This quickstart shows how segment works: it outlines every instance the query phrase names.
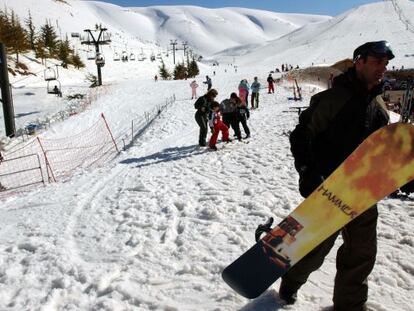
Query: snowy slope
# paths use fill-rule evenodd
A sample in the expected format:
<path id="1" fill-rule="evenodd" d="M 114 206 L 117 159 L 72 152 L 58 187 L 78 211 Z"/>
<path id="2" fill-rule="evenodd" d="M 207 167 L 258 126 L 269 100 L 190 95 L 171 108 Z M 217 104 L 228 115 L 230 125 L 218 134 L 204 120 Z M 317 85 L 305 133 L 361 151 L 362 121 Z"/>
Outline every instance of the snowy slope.
<path id="1" fill-rule="evenodd" d="M 253 243 L 255 226 L 269 216 L 274 216 L 278 222 L 302 200 L 297 192 L 297 177 L 289 150 L 288 133 L 297 121 L 297 115 L 282 112 L 293 104 L 285 100 L 291 92 L 279 87 L 276 95 L 261 94 L 260 109 L 253 111 L 250 122 L 252 137 L 249 144 L 234 142 L 215 153 L 196 146 L 198 131 L 194 119 L 193 101 L 189 99 L 188 81 L 175 81 L 173 87 L 178 99 L 134 145 L 107 167 L 75 177 L 70 182 L 53 184 L 36 190 L 24 197 L 11 197 L 1 203 L 0 216 L 0 310 L 9 310 L 280 310 L 316 311 L 330 306 L 335 265 L 333 250 L 322 267 L 301 290 L 297 306 L 285 308 L 275 293 L 277 284 L 262 297 L 251 302 L 237 295 L 221 281 L 220 271 Z M 380 204 L 379 245 L 378 263 L 370 279 L 371 287 L 369 305 L 375 310 L 411 310 L 413 286 L 413 268 L 412 201 L 386 200 Z M 169 82 L 140 81 L 139 87 L 126 81 L 111 87 L 122 106 L 111 113 L 110 121 L 116 131 L 128 118 L 128 111 L 146 109 L 152 104 L 135 101 L 137 94 L 152 95 L 154 100 L 170 95 Z M 98 111 L 111 109 L 111 95 L 101 99 L 91 111 L 53 126 L 47 137 L 80 128 L 90 120 L 95 120 Z M 219 91 L 219 101 L 235 89 L 242 75 L 219 72 L 214 81 Z M 305 103 L 316 89 L 304 86 Z"/>
<path id="2" fill-rule="evenodd" d="M 236 53 L 246 55 L 239 58 L 240 63 L 248 64 L 254 59 L 260 59 L 261 64 L 273 67 L 282 63 L 298 64 L 302 67 L 312 64 L 332 64 L 339 60 L 352 56 L 353 49 L 367 41 L 388 40 L 395 52 L 396 58 L 393 63 L 397 68 L 403 66 L 408 67 L 414 67 L 414 59 L 413 42 L 414 28 L 407 27 L 407 23 L 414 24 L 414 2 L 406 0 L 395 1 L 400 6 L 404 16 L 400 17 L 394 6 L 392 1 L 385 1 L 364 5 L 346 12 L 329 20 L 316 23 L 309 24 L 280 38 L 275 40 L 263 47 L 241 51 L 237 48 Z M 225 52 L 222 59 L 228 59 L 233 56 Z"/>

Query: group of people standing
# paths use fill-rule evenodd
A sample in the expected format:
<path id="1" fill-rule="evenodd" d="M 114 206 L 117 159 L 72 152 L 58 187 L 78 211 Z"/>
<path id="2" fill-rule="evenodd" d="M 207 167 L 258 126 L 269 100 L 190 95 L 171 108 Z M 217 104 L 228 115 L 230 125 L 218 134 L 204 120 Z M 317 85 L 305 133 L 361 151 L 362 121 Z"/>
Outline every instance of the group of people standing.
<path id="1" fill-rule="evenodd" d="M 220 105 L 215 99 L 219 93 L 214 89 L 209 89 L 206 94 L 197 99 L 193 106 L 196 108 L 195 119 L 200 129 L 199 132 L 199 146 L 207 146 L 206 140 L 209 126 L 212 134 L 208 145 L 210 149 L 217 150 L 216 145 L 219 133 L 222 132 L 223 142 L 231 142 L 229 135 L 229 130 L 230 126 L 234 130 L 234 134 L 240 142 L 242 138 L 240 127 L 240 123 L 241 123 L 246 136 L 244 138 L 250 138 L 250 130 L 247 124 L 250 114 L 245 102 L 244 102 L 238 97 L 236 93 L 231 93 L 230 98 L 223 100 Z"/>

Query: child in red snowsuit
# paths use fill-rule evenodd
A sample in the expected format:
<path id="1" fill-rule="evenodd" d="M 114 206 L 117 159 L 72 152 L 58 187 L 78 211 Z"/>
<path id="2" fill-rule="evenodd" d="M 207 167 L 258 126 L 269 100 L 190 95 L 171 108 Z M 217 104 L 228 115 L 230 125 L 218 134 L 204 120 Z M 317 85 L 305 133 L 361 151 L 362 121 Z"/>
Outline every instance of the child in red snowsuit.
<path id="1" fill-rule="evenodd" d="M 222 118 L 220 111 L 220 107 L 218 102 L 213 102 L 211 105 L 211 109 L 209 117 L 209 125 L 212 130 L 212 135 L 210 139 L 209 146 L 212 150 L 217 150 L 216 144 L 218 136 L 220 131 L 222 132 L 222 140 L 226 142 L 230 142 L 229 136 L 229 132 L 228 127 L 223 123 Z"/>

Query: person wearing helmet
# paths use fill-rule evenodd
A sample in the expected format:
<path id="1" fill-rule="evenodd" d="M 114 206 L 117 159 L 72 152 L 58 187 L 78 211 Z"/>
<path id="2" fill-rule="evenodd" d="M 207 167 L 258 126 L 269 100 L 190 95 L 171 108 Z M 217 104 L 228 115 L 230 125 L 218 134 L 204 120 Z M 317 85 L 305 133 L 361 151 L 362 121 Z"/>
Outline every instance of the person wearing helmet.
<path id="1" fill-rule="evenodd" d="M 355 49 L 353 55 L 353 66 L 344 73 L 334 78 L 331 88 L 315 95 L 311 98 L 310 107 L 301 114 L 299 123 L 290 135 L 291 150 L 294 158 L 295 167 L 299 174 L 299 190 L 302 196 L 306 197 L 346 159 L 367 136 L 390 121 L 380 96 L 382 89 L 381 83 L 389 61 L 395 57 L 388 42 L 384 41 L 376 41 L 363 44 Z M 366 310 L 366 302 L 368 298 L 368 286 L 367 279 L 373 268 L 376 260 L 376 249 L 377 239 L 376 232 L 378 213 L 375 205 L 327 239 L 288 271 L 282 278 L 279 293 L 280 297 L 290 305 L 296 302 L 298 289 L 305 283 L 312 272 L 318 269 L 333 246 L 338 235 L 342 233 L 343 243 L 337 252 L 336 263 L 337 270 L 334 285 L 333 302 L 335 311 L 359 311 Z"/>

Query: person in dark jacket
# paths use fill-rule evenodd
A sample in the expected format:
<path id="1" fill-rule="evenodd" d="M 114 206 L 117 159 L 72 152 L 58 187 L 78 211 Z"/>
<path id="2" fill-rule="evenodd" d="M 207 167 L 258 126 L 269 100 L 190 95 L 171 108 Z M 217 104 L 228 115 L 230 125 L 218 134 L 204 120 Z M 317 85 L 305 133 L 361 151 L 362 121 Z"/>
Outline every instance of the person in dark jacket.
<path id="1" fill-rule="evenodd" d="M 206 77 L 206 81 L 202 82 L 207 85 L 207 91 L 209 91 L 212 87 L 212 82 L 211 78 L 207 75 Z"/>
<path id="2" fill-rule="evenodd" d="M 274 84 L 275 82 L 272 76 L 272 74 L 269 74 L 268 79 L 267 77 L 268 87 L 268 94 L 274 93 Z"/>
<path id="3" fill-rule="evenodd" d="M 291 150 L 295 160 L 295 167 L 299 174 L 299 191 L 305 198 L 346 159 L 367 136 L 390 121 L 380 96 L 381 92 L 381 82 L 388 62 L 395 57 L 387 41 L 368 42 L 355 49 L 353 57 L 354 66 L 334 79 L 332 88 L 317 94 L 311 98 L 310 107 L 302 113 L 300 122 L 290 136 Z M 290 269 L 282 278 L 278 295 L 290 305 L 295 302 L 299 288 L 305 283 L 312 272 L 318 269 L 333 246 L 337 237 L 341 231 L 344 242 L 337 252 L 336 264 L 337 270 L 333 295 L 334 311 L 359 311 L 366 310 L 365 304 L 368 297 L 367 279 L 374 266 L 376 258 L 376 229 L 378 213 L 375 205 L 327 239 Z"/>
<path id="4" fill-rule="evenodd" d="M 235 135 L 240 142 L 241 138 L 241 134 L 239 124 L 238 126 L 237 106 L 240 101 L 240 100 L 235 92 L 231 93 L 230 98 L 223 100 L 220 104 L 220 110 L 222 114 L 223 120 L 223 121 L 228 128 L 232 127 Z"/>
<path id="5" fill-rule="evenodd" d="M 239 99 L 238 103 L 237 104 L 237 116 L 238 122 L 240 122 L 242 124 L 244 131 L 246 135 L 244 138 L 246 139 L 250 137 L 250 130 L 247 124 L 247 120 L 249 119 L 250 115 L 250 113 L 246 103 Z M 239 129 L 239 124 L 237 126 Z"/>
<path id="6" fill-rule="evenodd" d="M 197 123 L 200 128 L 199 135 L 199 146 L 207 146 L 206 140 L 208 129 L 208 116 L 210 109 L 210 105 L 214 100 L 219 93 L 214 89 L 210 89 L 206 94 L 198 98 L 194 104 L 195 109 L 197 109 L 195 115 L 195 119 Z"/>

